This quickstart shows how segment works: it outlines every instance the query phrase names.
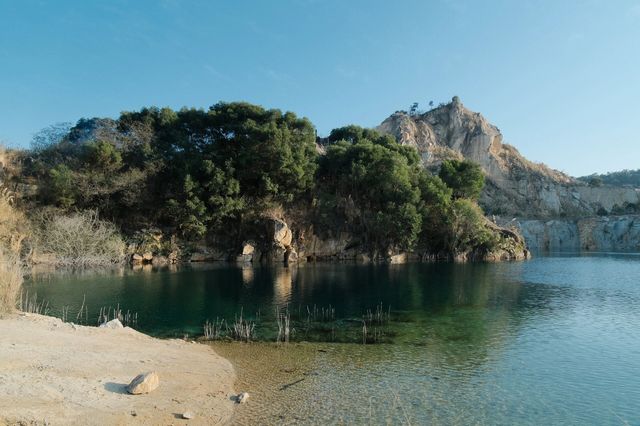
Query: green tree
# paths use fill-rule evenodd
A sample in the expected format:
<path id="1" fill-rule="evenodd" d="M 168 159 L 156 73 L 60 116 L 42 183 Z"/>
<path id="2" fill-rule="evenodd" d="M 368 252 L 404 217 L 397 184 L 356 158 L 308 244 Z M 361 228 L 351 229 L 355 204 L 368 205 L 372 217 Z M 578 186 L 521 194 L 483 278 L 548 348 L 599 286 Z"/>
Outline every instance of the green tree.
<path id="1" fill-rule="evenodd" d="M 439 176 L 453 191 L 453 197 L 457 199 L 461 198 L 465 198 L 473 200 L 478 200 L 484 186 L 484 173 L 478 164 L 465 160 L 461 161 L 457 160 L 445 160 L 441 166 Z"/>
<path id="2" fill-rule="evenodd" d="M 63 164 L 59 164 L 51 169 L 49 172 L 48 180 L 43 187 L 44 191 L 44 197 L 52 203 L 64 208 L 68 208 L 75 204 L 75 195 L 74 175 L 70 168 Z"/>
<path id="3" fill-rule="evenodd" d="M 393 141 L 373 131 L 351 126 L 334 130 L 331 138 L 344 137 L 345 139 L 334 143 L 328 147 L 326 155 L 320 159 L 317 187 L 320 192 L 320 212 L 323 217 L 332 217 L 337 221 L 345 221 L 351 231 L 363 237 L 365 245 L 374 250 L 385 251 L 391 248 L 409 249 L 414 246 L 421 227 L 421 218 L 418 208 L 420 193 L 416 184 L 418 178 L 417 155 L 412 155 L 397 145 L 392 146 Z"/>

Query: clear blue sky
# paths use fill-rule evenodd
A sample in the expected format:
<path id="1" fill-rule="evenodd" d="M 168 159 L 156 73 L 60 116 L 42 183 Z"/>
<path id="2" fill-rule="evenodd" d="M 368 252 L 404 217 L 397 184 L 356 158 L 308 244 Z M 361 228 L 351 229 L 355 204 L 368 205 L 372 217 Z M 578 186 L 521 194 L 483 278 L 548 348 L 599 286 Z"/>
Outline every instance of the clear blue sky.
<path id="1" fill-rule="evenodd" d="M 242 100 L 293 111 L 312 120 L 321 134 L 346 123 L 375 126 L 394 111 L 408 108 L 411 102 L 447 101 L 455 94 L 470 108 L 482 113 L 502 130 L 506 140 L 528 157 L 574 175 L 640 167 L 640 0 L 502 0 L 490 1 L 432 0 L 399 1 L 355 0 L 156 1 L 86 0 L 68 1 L 0 0 L 0 139 L 12 146 L 27 146 L 34 132 L 54 122 L 74 122 L 82 117 L 117 116 L 119 112 L 151 105 L 179 108 L 183 106 L 207 107 L 220 100 Z"/>

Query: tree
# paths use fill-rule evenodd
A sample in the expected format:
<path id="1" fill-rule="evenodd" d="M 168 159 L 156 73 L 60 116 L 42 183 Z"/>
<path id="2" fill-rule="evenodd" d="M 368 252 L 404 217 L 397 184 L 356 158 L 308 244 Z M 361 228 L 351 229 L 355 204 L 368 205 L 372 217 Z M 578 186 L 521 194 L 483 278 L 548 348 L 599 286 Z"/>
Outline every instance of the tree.
<path id="1" fill-rule="evenodd" d="M 52 203 L 64 208 L 70 208 L 75 202 L 75 192 L 74 177 L 72 171 L 65 164 L 60 164 L 49 170 L 49 179 L 42 188 L 43 189 L 44 197 Z"/>
<path id="2" fill-rule="evenodd" d="M 453 191 L 453 196 L 455 199 L 464 198 L 474 200 L 478 199 L 484 186 L 484 173 L 478 164 L 465 160 L 445 160 L 441 166 L 439 176 Z"/>
<path id="3" fill-rule="evenodd" d="M 417 154 L 412 155 L 393 141 L 373 131 L 352 126 L 331 131 L 333 139 L 342 134 L 346 139 L 330 145 L 325 156 L 320 159 L 317 186 L 319 193 L 319 210 L 323 217 L 333 217 L 336 222 L 346 223 L 352 232 L 363 237 L 365 245 L 375 251 L 385 252 L 391 248 L 409 249 L 413 247 L 420 231 L 422 218 L 418 210 L 420 195 L 416 182 L 419 171 Z"/>

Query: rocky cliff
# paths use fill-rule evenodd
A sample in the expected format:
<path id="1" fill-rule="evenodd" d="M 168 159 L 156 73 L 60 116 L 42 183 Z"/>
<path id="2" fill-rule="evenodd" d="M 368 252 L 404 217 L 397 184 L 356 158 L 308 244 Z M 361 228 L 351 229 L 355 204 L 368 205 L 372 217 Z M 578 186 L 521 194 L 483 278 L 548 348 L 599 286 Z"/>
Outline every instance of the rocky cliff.
<path id="1" fill-rule="evenodd" d="M 592 187 L 560 172 L 527 160 L 514 147 L 503 142 L 503 136 L 498 128 L 487 121 L 481 114 L 468 110 L 456 96 L 452 102 L 422 114 L 412 115 L 402 112 L 395 112 L 378 127 L 379 131 L 394 135 L 401 144 L 414 146 L 420 153 L 425 166 L 435 172 L 443 160 L 453 158 L 470 160 L 480 164 L 486 174 L 486 184 L 480 203 L 487 214 L 534 218 L 581 217 L 604 214 L 630 206 L 635 207 L 640 205 L 640 192 L 632 188 L 602 187 Z"/>
<path id="2" fill-rule="evenodd" d="M 625 216 L 596 217 L 568 220 L 525 220 L 517 221 L 517 226 L 527 242 L 528 247 L 535 251 L 629 251 L 636 252 L 640 251 L 640 215 L 627 215 Z"/>

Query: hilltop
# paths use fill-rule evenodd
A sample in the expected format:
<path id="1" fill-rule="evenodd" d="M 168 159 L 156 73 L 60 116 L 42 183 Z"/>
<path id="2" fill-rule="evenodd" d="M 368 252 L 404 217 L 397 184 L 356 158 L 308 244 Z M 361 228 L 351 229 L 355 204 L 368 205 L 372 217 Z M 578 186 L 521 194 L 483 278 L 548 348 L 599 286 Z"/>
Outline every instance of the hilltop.
<path id="1" fill-rule="evenodd" d="M 486 184 L 480 200 L 481 205 L 487 214 L 536 218 L 581 217 L 610 214 L 625 209 L 635 210 L 640 204 L 640 194 L 633 188 L 594 186 L 541 164 L 531 162 L 521 155 L 516 148 L 506 143 L 500 130 L 479 113 L 467 109 L 457 96 L 449 102 L 422 114 L 412 114 L 402 111 L 395 112 L 378 126 L 378 131 L 395 136 L 400 144 L 414 147 L 419 151 L 424 165 L 431 170 L 437 170 L 444 159 L 466 159 L 480 164 L 486 175 Z"/>

